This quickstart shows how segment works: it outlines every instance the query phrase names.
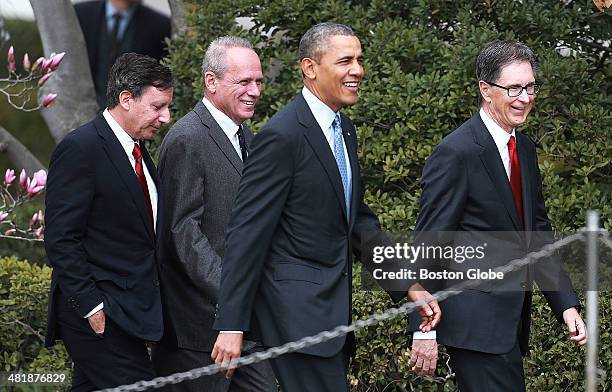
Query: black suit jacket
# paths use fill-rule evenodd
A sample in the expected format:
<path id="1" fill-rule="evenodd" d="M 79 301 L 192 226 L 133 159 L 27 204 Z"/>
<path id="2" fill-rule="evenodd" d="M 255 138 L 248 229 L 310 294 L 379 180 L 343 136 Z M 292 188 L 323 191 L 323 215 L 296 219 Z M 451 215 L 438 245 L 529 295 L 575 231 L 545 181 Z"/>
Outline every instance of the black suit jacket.
<path id="1" fill-rule="evenodd" d="M 211 352 L 218 333 L 213 328 L 221 270 L 225 233 L 243 169 L 243 162 L 224 132 L 200 100 L 192 110 L 176 122 L 164 139 L 160 149 L 159 169 L 165 201 L 166 217 L 164 225 L 160 229 L 164 234 L 160 261 L 162 298 L 164 305 L 165 332 L 163 342 L 169 346 Z M 243 126 L 243 132 L 248 147 L 253 134 Z"/>
<path id="2" fill-rule="evenodd" d="M 542 245 L 552 240 L 551 229 L 542 194 L 542 185 L 534 143 L 527 137 L 516 131 L 516 141 L 521 170 L 522 195 L 524 214 L 524 227 L 520 220 L 513 199 L 511 187 L 494 141 L 478 113 L 442 140 L 425 164 L 421 180 L 422 192 L 416 229 L 417 233 L 426 233 L 430 242 L 435 233 L 456 232 L 454 236 L 442 235 L 437 240 L 453 245 L 459 237 L 462 244 L 469 242 L 488 243 L 484 261 L 460 264 L 451 262 L 451 268 L 495 268 L 517 258 L 522 258 L 526 253 L 540 249 Z M 531 290 L 534 279 L 543 290 L 554 288 L 558 291 L 544 291 L 544 295 L 556 316 L 561 319 L 563 311 L 579 303 L 567 276 L 559 267 L 558 260 L 552 258 L 509 276 L 501 283 L 489 282 L 475 290 L 467 290 L 440 303 L 442 311 L 442 321 L 437 329 L 439 342 L 450 346 L 494 354 L 509 352 L 517 340 L 517 331 L 521 352 L 527 353 L 531 307 Z M 418 319 L 415 315 L 411 320 L 411 330 L 418 328 Z M 457 282 L 443 282 L 441 288 L 446 288 Z"/>
<path id="3" fill-rule="evenodd" d="M 83 317 L 102 301 L 104 305 L 104 312 L 128 334 L 146 340 L 155 341 L 161 338 L 163 326 L 156 260 L 156 240 L 145 204 L 144 194 L 129 160 L 121 145 L 101 114 L 95 119 L 68 134 L 56 148 L 51 158 L 45 199 L 46 207 L 45 249 L 53 270 L 50 293 L 46 343 L 53 344 L 55 337 L 55 308 L 59 290 L 63 294 L 79 317 Z M 162 212 L 160 187 L 155 167 L 147 151 L 143 148 L 143 159 L 158 189 L 158 211 Z M 158 213 L 158 225 L 163 217 Z"/>
<path id="4" fill-rule="evenodd" d="M 300 93 L 287 106 L 270 119 L 262 131 L 253 138 L 250 155 L 246 162 L 237 197 L 227 232 L 215 329 L 252 331 L 268 346 L 277 346 L 351 321 L 351 292 L 352 254 L 360 255 L 361 234 L 380 231 L 378 220 L 363 202 L 363 188 L 357 156 L 356 133 L 350 120 L 342 114 L 342 127 L 352 172 L 351 216 L 346 216 L 343 186 L 334 156 L 324 135 Z M 308 354 L 325 357 L 333 356 L 343 348 L 346 338 L 344 336 L 299 351 Z"/>
<path id="5" fill-rule="evenodd" d="M 171 27 L 169 18 L 143 5 L 138 5 L 126 30 L 126 36 L 129 30 L 134 30 L 134 36 L 125 52 L 134 52 L 147 55 L 160 60 L 166 55 L 165 38 L 170 37 Z M 106 32 L 105 21 L 105 2 L 101 0 L 76 3 L 74 6 L 86 43 L 90 65 L 93 75 L 98 64 L 97 57 L 100 34 Z"/>

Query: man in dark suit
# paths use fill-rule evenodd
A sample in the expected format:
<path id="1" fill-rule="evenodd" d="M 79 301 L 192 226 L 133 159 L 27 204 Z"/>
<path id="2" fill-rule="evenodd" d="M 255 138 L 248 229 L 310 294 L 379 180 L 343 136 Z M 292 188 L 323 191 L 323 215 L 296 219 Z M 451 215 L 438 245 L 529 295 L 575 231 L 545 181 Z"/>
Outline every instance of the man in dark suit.
<path id="1" fill-rule="evenodd" d="M 75 9 L 86 43 L 90 68 L 94 82 L 97 101 L 101 109 L 106 107 L 106 88 L 108 72 L 117 57 L 123 53 L 132 52 L 147 55 L 160 61 L 166 54 L 165 39 L 171 36 L 171 24 L 169 18 L 141 4 L 141 0 L 96 0 L 74 4 Z"/>
<path id="2" fill-rule="evenodd" d="M 169 107 L 174 92 L 171 71 L 150 57 L 129 53 L 119 57 L 110 72 L 108 92 L 108 108 L 92 120 L 68 134 L 56 148 L 51 158 L 46 195 L 46 221 L 45 248 L 53 270 L 50 294 L 46 342 L 48 346 L 61 339 L 74 363 L 72 391 L 90 391 L 153 378 L 154 373 L 145 342 L 159 340 L 163 332 L 162 313 L 156 259 L 156 224 L 160 222 L 159 183 L 155 167 L 142 141 L 152 139 L 162 124 L 168 123 L 170 118 Z"/>
<path id="3" fill-rule="evenodd" d="M 287 106 L 270 119 L 262 131 L 254 137 L 227 232 L 215 329 L 222 331 L 247 331 L 261 337 L 265 346 L 277 346 L 351 322 L 352 254 L 361 255 L 362 235 L 380 232 L 379 221 L 363 201 L 364 191 L 358 162 L 356 132 L 349 118 L 339 112 L 342 108 L 357 103 L 360 84 L 364 74 L 360 41 L 349 26 L 324 22 L 309 29 L 300 40 L 299 52 L 304 88 Z M 339 337 L 272 360 L 272 367 L 284 391 L 348 391 L 346 374 L 353 341 L 352 335 Z M 241 355 L 242 335 L 234 333 L 220 333 L 212 353 L 216 363 L 226 362 Z M 439 318 L 439 310 L 434 300 L 423 305 L 428 330 Z M 428 298 L 429 294 L 414 285 L 407 293 L 412 300 Z"/>
<path id="4" fill-rule="evenodd" d="M 165 212 L 161 264 L 161 287 L 165 321 L 165 333 L 163 341 L 153 349 L 153 362 L 158 374 L 165 375 L 211 364 L 211 352 L 218 332 L 212 329 L 220 280 L 225 232 L 252 136 L 251 131 L 241 123 L 253 116 L 260 93 L 263 76 L 259 58 L 248 41 L 242 38 L 225 36 L 214 40 L 207 49 L 202 66 L 202 74 L 205 87 L 204 98 L 186 115 L 176 123 L 165 137 L 160 150 L 159 171 L 165 202 Z M 201 378 L 165 387 L 172 391 L 276 391 L 276 382 L 268 361 L 239 369 L 230 381 L 221 375 Z M 259 349 L 254 342 L 248 342 L 247 353 Z"/>
<path id="5" fill-rule="evenodd" d="M 535 78 L 536 60 L 532 51 L 524 44 L 513 41 L 496 41 L 487 45 L 479 54 L 476 65 L 481 101 L 480 111 L 444 139 L 425 164 L 421 180 L 422 190 L 416 233 L 428 233 L 427 238 L 447 239 L 443 245 L 486 244 L 485 258 L 474 263 L 450 263 L 451 269 L 464 270 L 468 268 L 496 268 L 531 251 L 539 250 L 543 244 L 552 241 L 551 228 L 542 194 L 542 185 L 534 142 L 515 129 L 524 123 L 534 103 L 539 86 Z M 445 345 L 461 392 L 486 391 L 525 391 L 521 353 L 527 353 L 533 281 L 537 282 L 557 318 L 566 324 L 572 340 L 579 344 L 586 343 L 585 325 L 576 309 L 579 303 L 567 275 L 561 270 L 557 260 L 552 258 L 510 275 L 499 281 L 486 281 L 476 289 L 465 291 L 440 303 L 444 317 L 437 329 L 426 334 L 416 332 L 411 359 L 421 373 L 430 374 L 434 372 L 438 341 Z M 452 286 L 454 282 L 443 282 L 443 289 Z M 454 232 L 454 238 L 448 239 L 449 232 Z"/>

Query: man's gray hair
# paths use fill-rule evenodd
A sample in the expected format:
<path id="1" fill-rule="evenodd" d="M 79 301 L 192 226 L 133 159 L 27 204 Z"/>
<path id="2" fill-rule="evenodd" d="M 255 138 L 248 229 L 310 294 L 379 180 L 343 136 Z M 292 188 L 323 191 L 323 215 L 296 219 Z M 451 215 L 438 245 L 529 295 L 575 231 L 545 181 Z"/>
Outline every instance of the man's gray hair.
<path id="1" fill-rule="evenodd" d="M 502 68 L 514 62 L 529 62 L 535 75 L 537 68 L 537 60 L 532 50 L 526 45 L 518 41 L 504 41 L 496 40 L 486 45 L 480 52 L 476 61 L 476 74 L 478 81 L 482 81 L 495 83 L 500 76 Z"/>
<path id="2" fill-rule="evenodd" d="M 201 71 L 203 77 L 206 72 L 212 72 L 218 77 L 222 77 L 227 69 L 226 55 L 227 49 L 238 47 L 242 48 L 253 49 L 253 47 L 249 41 L 243 38 L 234 36 L 224 36 L 214 39 L 209 45 L 205 53 L 202 63 Z"/>
<path id="3" fill-rule="evenodd" d="M 330 37 L 339 35 L 342 36 L 356 36 L 353 30 L 347 25 L 325 22 L 316 25 L 310 28 L 302 37 L 299 44 L 299 59 L 300 61 L 305 58 L 311 58 L 319 62 L 321 55 L 326 48 Z"/>

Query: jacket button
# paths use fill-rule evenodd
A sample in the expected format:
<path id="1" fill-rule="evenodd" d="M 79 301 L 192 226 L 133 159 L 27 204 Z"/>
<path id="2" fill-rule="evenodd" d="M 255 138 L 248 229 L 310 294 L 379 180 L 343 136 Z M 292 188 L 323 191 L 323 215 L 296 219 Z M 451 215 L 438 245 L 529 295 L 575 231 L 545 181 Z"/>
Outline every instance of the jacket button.
<path id="1" fill-rule="evenodd" d="M 342 274 L 345 278 L 346 277 L 348 276 L 348 273 L 345 271 L 343 271 Z"/>
<path id="2" fill-rule="evenodd" d="M 160 285 L 158 280 L 154 280 L 153 283 L 155 287 L 159 287 L 159 285 Z"/>

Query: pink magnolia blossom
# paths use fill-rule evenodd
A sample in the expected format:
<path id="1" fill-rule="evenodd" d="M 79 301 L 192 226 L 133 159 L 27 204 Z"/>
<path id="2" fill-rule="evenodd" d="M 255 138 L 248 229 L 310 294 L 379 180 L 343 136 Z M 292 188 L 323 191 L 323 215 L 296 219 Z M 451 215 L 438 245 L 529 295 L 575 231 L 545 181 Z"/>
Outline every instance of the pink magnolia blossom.
<path id="1" fill-rule="evenodd" d="M 6 231 L 5 231 L 4 235 L 8 236 L 12 235 L 16 233 L 16 229 L 10 228 L 12 229 L 10 229 Z"/>
<path id="2" fill-rule="evenodd" d="M 37 228 L 34 233 L 37 236 L 35 237 L 41 238 L 43 235 L 44 231 L 44 227 L 42 226 L 38 228 Z"/>
<path id="3" fill-rule="evenodd" d="M 10 185 L 15 179 L 16 178 L 15 173 L 13 169 L 7 169 L 5 175 L 4 181 L 5 185 Z"/>
<path id="4" fill-rule="evenodd" d="M 8 213 L 1 211 L 0 212 L 0 222 L 4 221 L 4 220 L 8 215 Z"/>
<path id="5" fill-rule="evenodd" d="M 34 63 L 32 66 L 31 72 L 35 72 L 45 59 L 43 58 L 45 57 L 39 57 Z"/>
<path id="6" fill-rule="evenodd" d="M 38 222 L 42 225 L 44 225 L 44 214 L 42 210 L 39 210 L 38 213 Z"/>
<path id="7" fill-rule="evenodd" d="M 27 175 L 24 168 L 22 170 L 19 177 L 19 183 L 21 187 L 21 188 L 25 189 L 27 184 Z"/>
<path id="8" fill-rule="evenodd" d="M 28 178 L 27 183 L 26 190 L 28 197 L 32 198 L 38 194 L 43 188 L 44 190 L 44 186 L 42 186 L 38 185 L 36 178 L 32 178 L 32 179 Z"/>
<path id="9" fill-rule="evenodd" d="M 50 93 L 43 99 L 42 105 L 46 108 L 52 105 L 54 101 L 58 94 Z"/>
<path id="10" fill-rule="evenodd" d="M 14 57 L 14 50 L 13 46 L 11 46 L 8 51 L 7 55 L 7 59 L 8 67 L 9 72 L 15 72 L 16 68 Z"/>
<path id="11" fill-rule="evenodd" d="M 33 178 L 37 180 L 37 184 L 44 187 L 46 185 L 47 177 L 47 172 L 43 169 L 40 170 L 34 173 Z"/>
<path id="12" fill-rule="evenodd" d="M 35 225 L 38 220 L 38 213 L 36 213 L 38 212 L 34 213 L 32 217 L 31 216 L 30 227 L 31 227 Z"/>
<path id="13" fill-rule="evenodd" d="M 64 57 L 65 56 L 65 52 L 62 52 L 51 57 L 50 60 L 51 60 L 50 67 L 51 71 L 55 71 Z"/>
<path id="14" fill-rule="evenodd" d="M 38 82 L 38 86 L 40 87 L 54 74 L 52 73 L 47 73 L 40 78 Z"/>
<path id="15" fill-rule="evenodd" d="M 52 60 L 50 59 L 43 59 L 42 64 L 42 70 L 43 74 L 48 72 L 49 70 L 50 72 L 50 67 Z"/>
<path id="16" fill-rule="evenodd" d="M 23 67 L 25 71 L 29 71 L 31 64 L 28 53 L 25 53 L 23 59 Z"/>

